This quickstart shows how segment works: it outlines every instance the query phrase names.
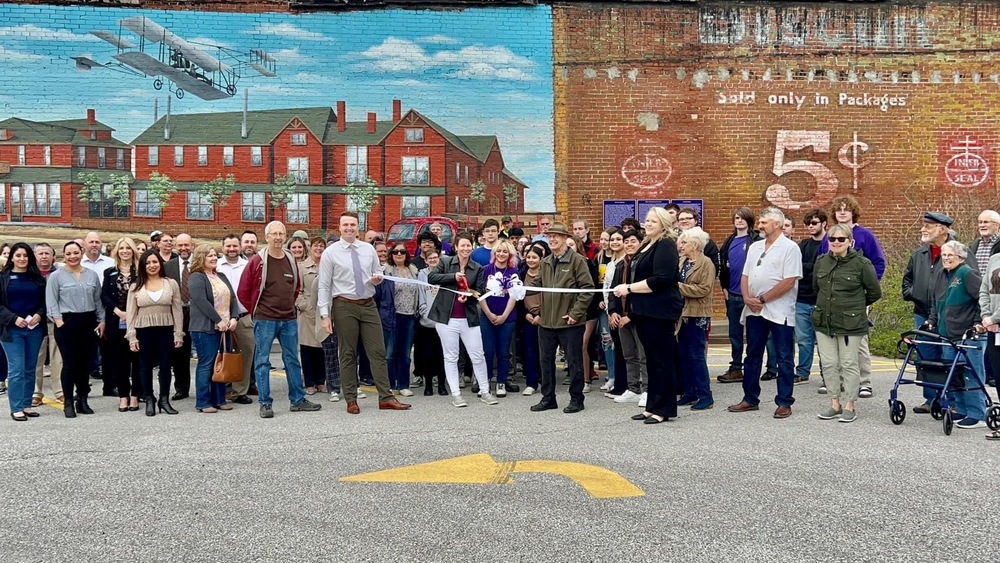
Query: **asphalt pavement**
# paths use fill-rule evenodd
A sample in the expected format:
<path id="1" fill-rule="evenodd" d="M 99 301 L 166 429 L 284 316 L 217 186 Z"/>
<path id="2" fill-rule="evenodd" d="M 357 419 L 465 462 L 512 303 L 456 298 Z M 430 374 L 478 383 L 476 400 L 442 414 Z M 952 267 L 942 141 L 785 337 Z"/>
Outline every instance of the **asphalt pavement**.
<path id="1" fill-rule="evenodd" d="M 538 398 L 511 394 L 492 407 L 472 399 L 467 387 L 468 408 L 454 409 L 447 397 L 412 396 L 409 412 L 378 411 L 375 393 L 360 401 L 361 415 L 347 415 L 344 402 L 330 403 L 321 395 L 322 411 L 290 414 L 284 377 L 272 376 L 275 418 L 262 421 L 256 403 L 215 414 L 196 414 L 193 399 L 174 402 L 180 416 L 117 413 L 115 398 L 93 398 L 94 415 L 68 420 L 54 406 L 41 407 L 42 416 L 25 423 L 9 422 L 3 397 L 0 442 L 0 562 L 263 561 L 748 561 L 997 561 L 999 519 L 993 486 L 1000 468 L 1000 444 L 983 440 L 987 430 L 957 430 L 949 437 L 929 415 L 908 414 L 900 427 L 889 422 L 887 399 L 896 371 L 893 360 L 876 359 L 875 398 L 860 400 L 855 423 L 817 420 L 816 414 L 829 405 L 815 381 L 796 387 L 792 417 L 783 421 L 772 418 L 775 382 L 763 382 L 762 410 L 738 415 L 724 411 L 743 395 L 739 384 L 716 384 L 713 376 L 725 370 L 727 349 L 713 348 L 710 359 L 716 407 L 701 413 L 682 408 L 679 418 L 656 426 L 630 420 L 635 406 L 615 404 L 594 389 L 582 414 L 528 411 Z M 478 483 L 422 483 L 418 467 L 405 482 L 340 481 L 345 477 L 484 453 L 497 462 L 499 478 Z M 529 460 L 572 462 L 608 469 L 641 490 L 642 495 L 597 499 L 575 480 L 558 473 L 532 471 Z M 920 390 L 911 386 L 900 390 L 908 409 L 919 403 Z M 558 386 L 560 406 L 568 404 L 568 387 Z M 470 481 L 468 472 L 456 471 L 456 481 Z"/>

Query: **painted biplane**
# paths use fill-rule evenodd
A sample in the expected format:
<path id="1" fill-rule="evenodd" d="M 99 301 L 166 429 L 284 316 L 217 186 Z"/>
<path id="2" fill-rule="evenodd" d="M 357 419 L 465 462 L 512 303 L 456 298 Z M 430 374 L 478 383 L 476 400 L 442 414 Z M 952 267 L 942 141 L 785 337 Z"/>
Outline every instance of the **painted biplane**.
<path id="1" fill-rule="evenodd" d="M 107 63 L 101 63 L 86 55 L 74 56 L 77 70 L 88 71 L 94 68 L 104 68 L 146 77 L 154 77 L 153 88 L 160 91 L 166 81 L 170 92 L 180 99 L 188 92 L 204 100 L 217 100 L 235 96 L 237 83 L 247 67 L 264 77 L 277 77 L 276 60 L 263 49 L 253 49 L 243 52 L 220 46 L 189 42 L 143 15 L 119 20 L 119 31 L 96 30 L 89 33 L 116 47 L 117 53 Z M 137 44 L 127 37 L 126 31 L 137 36 Z M 217 52 L 214 57 L 209 51 Z"/>

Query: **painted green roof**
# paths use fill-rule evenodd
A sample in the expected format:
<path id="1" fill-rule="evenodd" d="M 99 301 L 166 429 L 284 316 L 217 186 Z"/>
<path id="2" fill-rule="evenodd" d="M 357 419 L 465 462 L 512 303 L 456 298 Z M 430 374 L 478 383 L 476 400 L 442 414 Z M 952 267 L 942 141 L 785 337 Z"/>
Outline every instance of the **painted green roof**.
<path id="1" fill-rule="evenodd" d="M 99 123 L 92 125 L 88 124 L 86 119 L 38 122 L 19 118 L 10 118 L 0 122 L 0 129 L 10 129 L 14 134 L 13 138 L 0 143 L 13 144 L 48 144 L 69 143 L 74 145 L 105 146 L 128 148 L 130 145 L 113 138 L 109 140 L 93 140 L 79 132 L 83 130 L 91 130 L 114 131 L 109 126 Z"/>
<path id="2" fill-rule="evenodd" d="M 384 186 L 379 188 L 382 195 L 422 196 L 445 195 L 445 187 Z M 346 194 L 346 186 L 321 185 L 301 185 L 296 187 L 295 193 L 313 193 Z M 239 192 L 270 192 L 273 186 L 269 184 L 235 183 L 235 189 Z M 177 187 L 179 191 L 197 191 L 203 186 L 205 182 L 173 182 Z M 135 181 L 134 187 L 140 189 L 149 183 L 145 180 Z"/>
<path id="3" fill-rule="evenodd" d="M 479 160 L 479 157 L 463 142 L 461 138 L 415 110 L 409 110 L 424 121 L 437 132 L 443 136 L 447 141 L 460 150 Z"/>
<path id="4" fill-rule="evenodd" d="M 485 163 L 495 143 L 497 143 L 497 138 L 495 135 L 481 136 L 472 136 L 460 135 L 458 137 L 475 156 L 481 162 Z"/>
<path id="5" fill-rule="evenodd" d="M 46 123 L 72 128 L 78 130 L 93 130 L 114 131 L 114 129 L 104 123 L 96 122 L 93 124 L 89 123 L 87 119 L 70 119 L 66 120 L 51 120 Z"/>
<path id="6" fill-rule="evenodd" d="M 0 183 L 14 184 L 35 183 L 79 183 L 79 173 L 90 173 L 95 175 L 103 181 L 110 180 L 110 175 L 127 175 L 130 179 L 134 178 L 129 170 L 120 170 L 56 167 L 13 166 L 10 173 L 6 175 L 0 175 Z"/>
<path id="7" fill-rule="evenodd" d="M 389 121 L 376 121 L 376 133 L 368 133 L 368 122 L 348 122 L 345 126 L 345 132 L 338 131 L 336 122 L 328 122 L 322 138 L 324 144 L 333 145 L 375 145 L 381 143 L 385 137 L 395 126 L 395 122 Z"/>
<path id="8" fill-rule="evenodd" d="M 167 116 L 163 116 L 132 141 L 132 145 L 267 145 L 297 116 L 320 141 L 324 137 L 328 124 L 336 119 L 333 109 L 328 106 L 269 110 L 247 111 L 247 138 L 241 138 L 243 111 L 193 114 L 170 114 L 170 138 L 165 140 L 163 134 Z"/>
<path id="9" fill-rule="evenodd" d="M 504 168 L 502 172 L 509 177 L 509 178 L 522 185 L 528 190 L 528 186 L 508 169 Z"/>

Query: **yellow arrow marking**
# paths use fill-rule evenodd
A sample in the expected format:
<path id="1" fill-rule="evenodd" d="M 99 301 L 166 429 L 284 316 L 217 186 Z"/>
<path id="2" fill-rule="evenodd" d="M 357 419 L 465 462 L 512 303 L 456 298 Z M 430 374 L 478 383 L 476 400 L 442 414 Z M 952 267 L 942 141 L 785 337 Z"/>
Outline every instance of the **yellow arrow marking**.
<path id="1" fill-rule="evenodd" d="M 613 498 L 643 496 L 644 492 L 619 474 L 602 467 L 580 463 L 549 460 L 527 460 L 511 462 L 497 462 L 487 453 L 481 453 L 340 478 L 344 482 L 388 482 L 411 483 L 466 484 L 512 484 L 511 473 L 546 473 L 566 476 L 576 482 L 593 498 Z"/>

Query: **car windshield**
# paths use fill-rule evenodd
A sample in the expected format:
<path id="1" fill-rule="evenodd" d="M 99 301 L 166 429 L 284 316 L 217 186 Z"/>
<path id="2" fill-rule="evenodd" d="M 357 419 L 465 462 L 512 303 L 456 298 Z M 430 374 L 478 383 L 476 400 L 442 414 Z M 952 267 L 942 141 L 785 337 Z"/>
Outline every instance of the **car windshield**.
<path id="1" fill-rule="evenodd" d="M 402 224 L 397 224 L 392 226 L 388 232 L 387 239 L 391 241 L 405 240 L 409 240 L 413 239 L 416 225 L 412 223 L 404 223 Z"/>

